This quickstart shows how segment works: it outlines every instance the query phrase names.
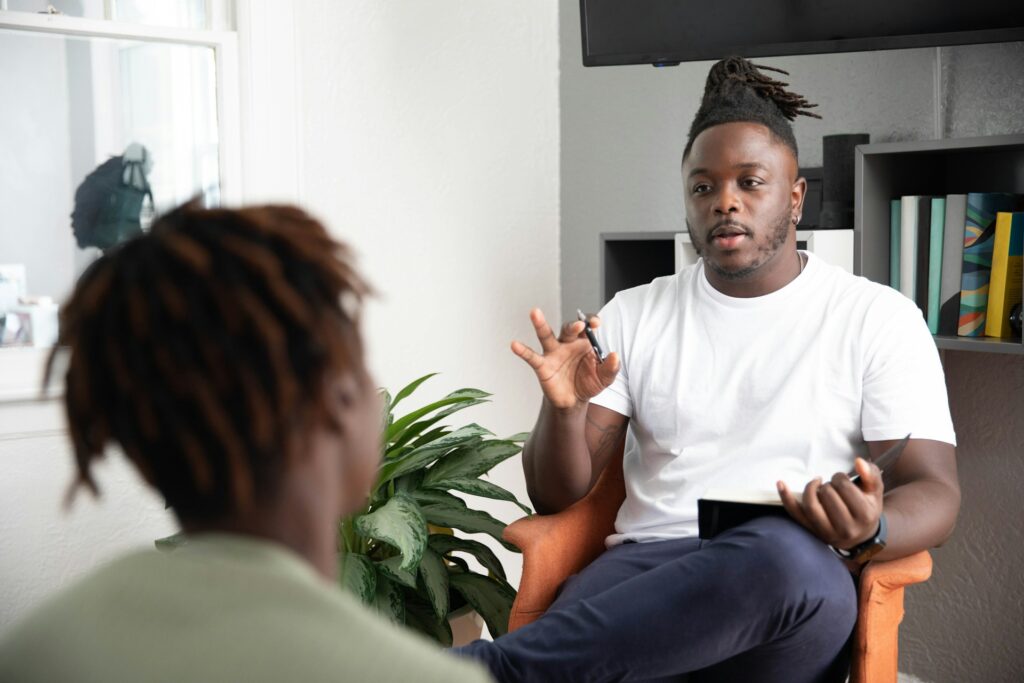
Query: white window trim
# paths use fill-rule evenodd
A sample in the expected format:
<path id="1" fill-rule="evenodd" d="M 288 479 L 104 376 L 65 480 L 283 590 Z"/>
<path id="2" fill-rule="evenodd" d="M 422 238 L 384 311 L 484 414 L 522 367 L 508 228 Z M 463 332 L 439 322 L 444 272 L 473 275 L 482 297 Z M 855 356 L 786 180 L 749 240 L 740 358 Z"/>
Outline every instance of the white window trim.
<path id="1" fill-rule="evenodd" d="M 206 46 L 214 49 L 217 74 L 217 108 L 220 139 L 221 197 L 224 206 L 256 201 L 301 201 L 301 135 L 299 127 L 301 94 L 294 36 L 294 15 L 291 3 L 272 0 L 236 0 L 233 8 L 237 32 L 137 25 L 124 22 L 22 12 L 6 10 L 6 0 L 0 1 L 0 28 L 77 36 L 134 40 Z M 61 378 L 55 378 L 51 390 L 43 394 L 40 389 L 48 348 L 13 347 L 0 349 L 0 406 L 53 401 L 61 398 Z"/>

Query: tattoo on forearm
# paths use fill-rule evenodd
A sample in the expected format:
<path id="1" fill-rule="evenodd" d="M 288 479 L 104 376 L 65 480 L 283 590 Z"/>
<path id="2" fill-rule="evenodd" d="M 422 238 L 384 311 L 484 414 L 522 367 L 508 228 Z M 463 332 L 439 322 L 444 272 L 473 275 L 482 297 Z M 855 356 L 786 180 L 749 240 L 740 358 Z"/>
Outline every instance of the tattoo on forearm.
<path id="1" fill-rule="evenodd" d="M 596 430 L 600 434 L 595 443 L 588 442 L 587 445 L 592 457 L 599 459 L 605 455 L 619 443 L 627 428 L 627 424 L 615 425 L 604 425 L 599 422 L 588 415 L 587 420 L 588 425 Z"/>

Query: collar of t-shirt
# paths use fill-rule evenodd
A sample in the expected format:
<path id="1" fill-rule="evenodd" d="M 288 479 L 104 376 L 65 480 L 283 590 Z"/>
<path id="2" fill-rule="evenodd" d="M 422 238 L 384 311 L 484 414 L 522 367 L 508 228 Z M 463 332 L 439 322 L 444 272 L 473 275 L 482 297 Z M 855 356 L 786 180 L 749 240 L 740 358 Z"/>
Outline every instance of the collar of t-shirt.
<path id="1" fill-rule="evenodd" d="M 698 283 L 702 293 L 715 303 L 728 308 L 737 309 L 756 309 L 773 308 L 789 301 L 812 286 L 812 281 L 816 279 L 821 263 L 811 252 L 799 252 L 806 255 L 807 261 L 802 271 L 797 277 L 781 288 L 764 296 L 743 298 L 729 296 L 714 288 L 708 280 L 703 260 L 700 261 L 700 272 L 697 277 Z"/>

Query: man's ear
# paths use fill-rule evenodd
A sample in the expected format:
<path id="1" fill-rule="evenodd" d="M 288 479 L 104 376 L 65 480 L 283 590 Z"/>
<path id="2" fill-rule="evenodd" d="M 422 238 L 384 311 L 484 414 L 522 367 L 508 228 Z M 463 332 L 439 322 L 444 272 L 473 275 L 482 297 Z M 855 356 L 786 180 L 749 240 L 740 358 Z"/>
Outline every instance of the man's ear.
<path id="1" fill-rule="evenodd" d="M 326 415 L 328 425 L 342 433 L 346 430 L 346 423 L 354 417 L 361 395 L 358 380 L 352 373 L 345 373 L 344 375 L 324 383 Z"/>
<path id="2" fill-rule="evenodd" d="M 798 215 L 802 215 L 804 201 L 806 197 L 807 185 L 806 179 L 798 176 L 792 187 L 791 194 L 791 203 L 793 214 Z"/>

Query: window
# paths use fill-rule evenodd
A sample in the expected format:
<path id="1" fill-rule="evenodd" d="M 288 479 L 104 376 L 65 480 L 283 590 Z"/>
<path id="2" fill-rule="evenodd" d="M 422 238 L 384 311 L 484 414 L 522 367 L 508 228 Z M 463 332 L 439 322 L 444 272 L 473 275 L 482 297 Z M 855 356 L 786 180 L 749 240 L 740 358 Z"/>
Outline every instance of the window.
<path id="1" fill-rule="evenodd" d="M 11 375 L 32 371 L 32 376 L 13 383 L 34 394 L 38 386 L 37 362 L 6 363 L 4 354 L 34 350 L 39 358 L 56 338 L 57 303 L 65 298 L 84 269 L 105 250 L 150 226 L 153 216 L 196 196 L 208 206 L 239 199 L 236 50 L 234 33 L 178 26 L 174 23 L 205 26 L 214 21 L 214 7 L 224 10 L 226 3 L 209 0 L 82 0 L 54 4 L 80 16 L 26 13 L 42 4 L 29 0 L 8 0 L 0 16 L 0 87 L 5 103 L 0 116 L 0 276 L 0 399 L 12 384 Z M 98 11 L 101 21 L 88 18 Z"/>

